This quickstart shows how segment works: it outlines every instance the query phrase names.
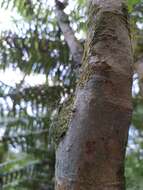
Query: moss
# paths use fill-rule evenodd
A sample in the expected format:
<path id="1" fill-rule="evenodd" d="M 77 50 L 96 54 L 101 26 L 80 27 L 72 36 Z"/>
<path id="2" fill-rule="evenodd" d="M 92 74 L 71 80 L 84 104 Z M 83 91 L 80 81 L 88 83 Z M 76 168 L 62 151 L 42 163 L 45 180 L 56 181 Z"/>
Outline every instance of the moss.
<path id="1" fill-rule="evenodd" d="M 131 38 L 131 34 L 130 36 L 131 31 L 130 30 L 129 17 L 128 7 L 126 3 L 122 3 L 122 10 L 123 16 L 121 17 L 127 28 L 128 29 L 130 38 Z"/>
<path id="2" fill-rule="evenodd" d="M 106 18 L 110 17 L 112 17 L 112 13 L 110 12 L 102 12 L 98 17 L 97 19 L 96 17 L 96 23 L 94 20 L 94 16 L 92 16 L 92 18 L 90 22 L 91 28 L 90 32 L 91 32 L 92 35 L 89 36 L 85 46 L 83 59 L 82 63 L 82 69 L 81 67 L 82 72 L 79 80 L 78 83 L 79 86 L 82 87 L 84 86 L 86 82 L 88 82 L 91 78 L 96 72 L 100 67 L 102 71 L 102 69 L 104 66 L 103 67 L 99 64 L 96 64 L 96 61 L 94 64 L 90 64 L 89 61 L 91 57 L 96 56 L 98 57 L 96 50 L 96 43 L 99 41 L 101 41 L 108 37 L 108 35 L 109 33 L 111 38 L 111 28 L 106 27 L 109 25 L 109 19 Z M 94 14 L 96 14 L 91 11 L 90 15 Z M 102 60 L 98 61 L 101 63 L 102 63 Z M 95 12 L 97 13 L 97 9 Z M 106 16 L 108 15 L 108 17 Z"/>
<path id="3" fill-rule="evenodd" d="M 98 6 L 94 4 L 95 5 L 90 4 L 89 6 L 88 13 L 88 17 L 87 26 L 91 27 L 90 26 L 91 22 L 94 20 L 94 16 L 99 12 L 101 8 Z"/>
<path id="4" fill-rule="evenodd" d="M 91 67 L 89 66 L 91 65 L 87 65 L 84 69 L 83 73 L 81 75 L 80 79 L 78 83 L 78 86 L 83 87 L 84 87 L 85 83 L 88 82 L 91 77 L 94 73 L 94 69 Z"/>
<path id="5" fill-rule="evenodd" d="M 52 133 L 51 135 L 56 146 L 57 148 L 57 146 L 61 140 L 65 135 L 68 129 L 69 124 L 71 119 L 74 112 L 73 107 L 73 98 L 74 100 L 73 96 L 70 96 L 63 104 L 61 108 L 57 114 L 54 118 L 52 124 Z"/>
<path id="6" fill-rule="evenodd" d="M 128 7 L 126 3 L 122 3 L 121 8 L 124 15 L 124 17 L 128 19 L 129 18 Z"/>
<path id="7" fill-rule="evenodd" d="M 122 4 L 121 10 L 112 10 L 114 11 L 108 10 L 103 10 L 96 6 L 90 6 L 89 11 L 89 17 L 88 24 L 89 32 L 88 37 L 85 48 L 84 53 L 82 64 L 82 69 L 81 67 L 82 72 L 79 80 L 78 83 L 79 86 L 82 87 L 84 86 L 86 82 L 88 82 L 97 71 L 99 72 L 106 71 L 110 69 L 110 67 L 106 62 L 106 61 L 99 60 L 99 63 L 96 63 L 96 61 L 92 64 L 89 63 L 90 58 L 97 56 L 98 57 L 97 52 L 101 52 L 100 51 L 97 47 L 96 43 L 100 42 L 105 44 L 105 40 L 108 44 L 112 40 L 117 40 L 118 38 L 116 31 L 116 25 L 117 21 L 118 21 L 124 25 L 128 28 L 129 28 L 128 19 L 128 13 L 127 8 L 125 4 Z"/>

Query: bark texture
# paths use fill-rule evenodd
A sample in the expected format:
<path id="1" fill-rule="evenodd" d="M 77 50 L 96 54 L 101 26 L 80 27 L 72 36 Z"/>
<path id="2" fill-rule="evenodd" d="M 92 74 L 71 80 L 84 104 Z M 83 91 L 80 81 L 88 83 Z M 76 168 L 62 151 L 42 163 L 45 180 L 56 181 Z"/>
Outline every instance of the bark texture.
<path id="1" fill-rule="evenodd" d="M 91 0 L 89 3 L 89 15 L 88 28 L 89 28 L 82 66 L 82 71 L 79 82 L 77 86 L 72 116 L 69 122 L 69 128 L 65 137 L 60 143 L 56 155 L 56 180 L 55 189 L 58 190 L 125 190 L 124 167 L 124 162 L 125 152 L 128 134 L 128 130 L 131 119 L 132 110 L 131 97 L 132 75 L 132 61 L 133 63 L 127 12 L 126 6 L 122 0 Z"/>

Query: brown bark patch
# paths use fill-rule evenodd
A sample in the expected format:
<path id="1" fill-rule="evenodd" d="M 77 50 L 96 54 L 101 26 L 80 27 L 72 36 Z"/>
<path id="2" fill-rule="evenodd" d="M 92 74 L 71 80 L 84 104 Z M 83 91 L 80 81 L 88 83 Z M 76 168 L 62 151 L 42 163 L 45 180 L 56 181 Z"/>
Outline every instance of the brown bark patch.
<path id="1" fill-rule="evenodd" d="M 94 141 L 87 141 L 86 143 L 85 150 L 86 154 L 88 154 L 89 155 L 94 153 L 95 151 L 95 146 L 96 142 Z"/>

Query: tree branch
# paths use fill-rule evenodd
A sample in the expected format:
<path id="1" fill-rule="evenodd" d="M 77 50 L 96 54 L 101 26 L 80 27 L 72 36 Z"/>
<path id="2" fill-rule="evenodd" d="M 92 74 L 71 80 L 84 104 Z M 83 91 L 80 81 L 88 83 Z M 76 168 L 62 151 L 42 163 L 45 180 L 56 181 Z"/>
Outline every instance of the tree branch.
<path id="1" fill-rule="evenodd" d="M 64 9 L 66 5 L 58 0 L 55 0 L 56 5 L 55 8 L 55 14 L 60 28 L 63 33 L 65 40 L 67 43 L 71 53 L 73 57 L 74 63 L 75 61 L 75 68 L 76 68 L 80 67 L 83 53 L 83 49 L 81 45 L 78 41 L 74 34 L 74 33 L 71 27 L 70 28 L 70 23 L 67 15 L 64 11 Z"/>

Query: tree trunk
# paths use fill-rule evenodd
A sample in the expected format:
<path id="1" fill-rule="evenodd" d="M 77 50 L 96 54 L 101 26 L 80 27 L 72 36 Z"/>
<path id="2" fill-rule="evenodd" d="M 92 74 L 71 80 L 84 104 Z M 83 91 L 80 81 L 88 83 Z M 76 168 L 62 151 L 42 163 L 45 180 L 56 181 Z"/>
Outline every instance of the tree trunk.
<path id="1" fill-rule="evenodd" d="M 89 29 L 87 39 L 82 66 L 82 71 L 79 82 L 77 86 L 71 118 L 69 122 L 69 128 L 66 135 L 59 145 L 56 155 L 56 181 L 55 190 L 125 190 L 124 165 L 125 152 L 128 134 L 128 129 L 130 124 L 132 111 L 131 97 L 132 75 L 132 55 L 127 10 L 123 0 L 90 0 L 89 12 L 88 29 Z"/>

